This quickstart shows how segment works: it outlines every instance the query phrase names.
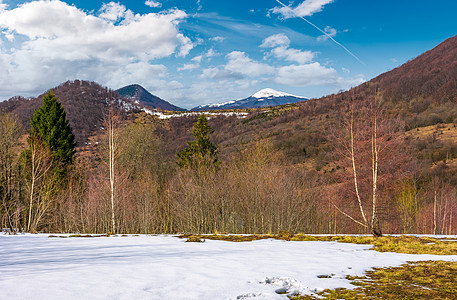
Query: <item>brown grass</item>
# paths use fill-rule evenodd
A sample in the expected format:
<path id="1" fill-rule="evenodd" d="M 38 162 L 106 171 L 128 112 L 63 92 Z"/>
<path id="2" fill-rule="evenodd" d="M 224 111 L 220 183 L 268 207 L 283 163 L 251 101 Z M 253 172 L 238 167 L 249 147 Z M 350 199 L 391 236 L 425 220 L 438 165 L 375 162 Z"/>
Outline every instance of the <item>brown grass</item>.
<path id="1" fill-rule="evenodd" d="M 360 287 L 353 290 L 344 289 L 326 290 L 320 293 L 316 296 L 305 296 L 299 295 L 289 296 L 290 299 L 298 300 L 321 299 L 456 299 L 457 291 L 457 262 L 427 261 L 425 262 L 417 262 L 405 264 L 400 267 L 376 269 L 372 271 L 368 271 L 364 277 L 347 277 L 355 285 Z"/>

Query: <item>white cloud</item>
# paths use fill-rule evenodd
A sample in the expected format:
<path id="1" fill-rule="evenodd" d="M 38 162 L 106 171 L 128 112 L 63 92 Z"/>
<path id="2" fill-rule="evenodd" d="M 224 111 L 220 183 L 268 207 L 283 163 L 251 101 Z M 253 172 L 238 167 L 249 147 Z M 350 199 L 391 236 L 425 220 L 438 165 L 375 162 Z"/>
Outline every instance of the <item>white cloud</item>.
<path id="1" fill-rule="evenodd" d="M 311 64 L 299 65 L 292 65 L 279 68 L 275 81 L 278 83 L 293 86 L 303 87 L 312 86 L 324 86 L 322 85 L 332 86 L 338 89 L 346 89 L 363 83 L 365 80 L 362 75 L 357 76 L 353 78 L 344 78 L 338 75 L 337 71 L 334 69 L 325 67 L 316 62 Z"/>
<path id="2" fill-rule="evenodd" d="M 329 26 L 327 26 L 324 30 L 324 32 L 328 35 L 322 35 L 317 38 L 318 41 L 324 41 L 329 39 L 329 37 L 335 37 L 337 34 L 337 30 Z"/>
<path id="3" fill-rule="evenodd" d="M 177 68 L 177 71 L 182 71 L 198 69 L 200 66 L 200 64 L 195 63 L 193 64 L 185 64 L 181 67 Z"/>
<path id="4" fill-rule="evenodd" d="M 103 4 L 100 10 L 100 18 L 115 22 L 125 17 L 127 10 L 125 6 L 118 3 L 112 2 L 107 3 L 109 4 Z"/>
<path id="5" fill-rule="evenodd" d="M 181 71 L 192 70 L 200 68 L 200 64 L 203 58 L 202 54 L 191 59 L 192 63 L 186 64 L 185 64 L 181 67 L 177 68 L 177 71 Z"/>
<path id="6" fill-rule="evenodd" d="M 197 63 L 201 63 L 201 62 L 203 58 L 203 57 L 204 56 L 200 55 L 198 56 L 197 56 L 193 58 L 192 57 L 192 61 Z"/>
<path id="7" fill-rule="evenodd" d="M 276 34 L 268 37 L 264 39 L 260 47 L 265 48 L 273 48 L 269 54 L 277 58 L 284 59 L 288 61 L 296 62 L 300 64 L 308 63 L 308 62 L 312 61 L 315 55 L 312 51 L 303 51 L 291 48 L 289 48 L 290 42 L 289 38 L 284 34 Z"/>
<path id="8" fill-rule="evenodd" d="M 290 43 L 290 41 L 288 37 L 284 34 L 280 33 L 282 34 L 278 34 L 272 35 L 263 40 L 262 45 L 261 43 L 260 47 L 265 48 L 272 48 L 280 46 L 285 47 L 289 47 Z"/>
<path id="9" fill-rule="evenodd" d="M 213 48 L 212 48 L 208 50 L 207 53 L 206 52 L 204 56 L 208 58 L 208 59 L 212 59 L 210 58 L 220 55 L 219 53 L 215 52 Z"/>
<path id="10" fill-rule="evenodd" d="M 271 74 L 275 72 L 275 68 L 268 65 L 257 62 L 248 57 L 245 52 L 237 51 L 233 51 L 226 56 L 229 61 L 225 66 L 225 70 L 232 71 L 230 72 L 238 73 L 249 76 L 258 76 L 267 74 Z"/>
<path id="11" fill-rule="evenodd" d="M 0 11 L 0 39 L 22 36 L 20 41 L 7 50 L 3 49 L 0 62 L 0 95 L 5 95 L 6 86 L 15 89 L 15 93 L 42 91 L 65 80 L 78 78 L 98 81 L 102 84 L 107 84 L 116 70 L 129 66 L 140 66 L 134 63 L 142 63 L 143 69 L 152 60 L 172 56 L 186 56 L 194 46 L 190 39 L 179 32 L 178 25 L 188 16 L 185 12 L 176 9 L 161 13 L 134 14 L 122 5 L 112 2 L 103 5 L 98 16 L 84 11 L 60 1 L 49 1 L 41 0 L 23 4 L 14 9 Z M 153 64 L 148 76 L 158 76 Z"/>
<path id="12" fill-rule="evenodd" d="M 316 13 L 322 11 L 323 7 L 328 4 L 333 2 L 335 0 L 306 0 L 297 6 L 298 7 L 293 8 L 290 6 L 285 7 L 283 6 L 273 8 L 272 11 L 273 13 L 280 14 L 283 18 L 306 17 L 311 16 Z"/>
<path id="13" fill-rule="evenodd" d="M 200 78 L 214 78 L 216 75 L 220 70 L 217 68 L 207 68 L 202 71 L 202 76 L 201 74 Z"/>
<path id="14" fill-rule="evenodd" d="M 312 61 L 315 55 L 313 52 L 309 51 L 303 51 L 295 49 L 283 47 L 277 47 L 271 51 L 271 54 L 278 58 L 282 58 L 283 59 L 301 64 L 307 63 Z"/>
<path id="15" fill-rule="evenodd" d="M 162 6 L 162 4 L 160 2 L 152 0 L 149 0 L 145 2 L 145 6 L 146 5 L 152 8 L 158 8 Z"/>
<path id="16" fill-rule="evenodd" d="M 121 67 L 111 71 L 111 74 L 107 74 L 105 79 L 108 86 L 113 87 L 121 87 L 133 83 L 148 83 L 149 86 L 153 85 L 154 82 L 156 86 L 160 86 L 160 84 L 164 84 L 165 80 L 161 79 L 167 75 L 167 68 L 163 65 L 154 65 L 144 62 L 136 62 Z"/>
<path id="17" fill-rule="evenodd" d="M 210 38 L 211 41 L 216 42 L 222 42 L 226 39 L 225 38 L 220 36 L 217 36 Z"/>
<path id="18" fill-rule="evenodd" d="M 235 72 L 217 67 L 214 67 L 212 68 L 203 69 L 202 73 L 199 78 L 206 79 L 213 79 L 217 81 L 229 81 L 244 80 L 246 76 L 238 72 Z"/>
<path id="19" fill-rule="evenodd" d="M 281 67 L 278 71 L 276 82 L 279 83 L 294 86 L 310 86 L 332 84 L 336 83 L 337 76 L 337 72 L 332 68 L 327 68 L 316 62 L 311 64 L 301 65 L 293 65 Z"/>

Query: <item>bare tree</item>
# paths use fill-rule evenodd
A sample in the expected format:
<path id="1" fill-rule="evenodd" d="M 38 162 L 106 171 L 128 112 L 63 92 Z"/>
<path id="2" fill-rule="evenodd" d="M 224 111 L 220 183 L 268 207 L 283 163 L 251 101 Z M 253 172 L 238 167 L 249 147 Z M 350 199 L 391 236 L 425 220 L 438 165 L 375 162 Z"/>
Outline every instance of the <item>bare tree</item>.
<path id="1" fill-rule="evenodd" d="M 342 130 L 335 129 L 334 138 L 336 148 L 341 156 L 350 162 L 351 178 L 354 193 L 360 216 L 358 218 L 343 210 L 335 204 L 336 209 L 341 213 L 366 229 L 375 236 L 381 236 L 382 232 L 378 217 L 379 199 L 379 187 L 381 183 L 389 178 L 389 170 L 392 166 L 393 160 L 398 160 L 402 155 L 394 152 L 398 141 L 396 122 L 388 119 L 382 107 L 380 96 L 376 94 L 368 101 L 360 99 L 356 102 L 353 95 L 346 118 L 342 123 Z"/>
<path id="2" fill-rule="evenodd" d="M 29 192 L 28 195 L 29 203 L 28 212 L 27 231 L 35 231 L 41 219 L 50 206 L 52 197 L 49 195 L 52 191 L 52 179 L 49 179 L 48 176 L 53 165 L 53 159 L 49 149 L 44 144 L 39 137 L 33 135 L 29 137 L 29 142 L 30 148 L 28 152 L 27 163 L 30 177 L 27 183 Z"/>
<path id="3" fill-rule="evenodd" d="M 118 160 L 120 153 L 120 129 L 121 123 L 119 114 L 116 110 L 116 96 L 109 91 L 108 90 L 107 95 L 108 106 L 109 105 L 107 114 L 104 119 L 103 126 L 106 131 L 106 140 L 102 143 L 107 143 L 102 146 L 102 150 L 108 152 L 101 155 L 105 157 L 109 175 L 109 193 L 111 229 L 113 233 L 117 233 L 116 214 L 117 190 L 118 177 L 117 179 L 118 167 Z"/>
<path id="4" fill-rule="evenodd" d="M 0 214 L 4 216 L 4 220 L 1 220 L 1 225 L 10 227 L 10 229 L 14 229 L 13 220 L 18 204 L 18 197 L 15 193 L 15 188 L 18 182 L 17 169 L 16 167 L 18 152 L 19 141 L 22 128 L 17 119 L 7 114 L 0 114 L 0 197 L 1 203 Z"/>

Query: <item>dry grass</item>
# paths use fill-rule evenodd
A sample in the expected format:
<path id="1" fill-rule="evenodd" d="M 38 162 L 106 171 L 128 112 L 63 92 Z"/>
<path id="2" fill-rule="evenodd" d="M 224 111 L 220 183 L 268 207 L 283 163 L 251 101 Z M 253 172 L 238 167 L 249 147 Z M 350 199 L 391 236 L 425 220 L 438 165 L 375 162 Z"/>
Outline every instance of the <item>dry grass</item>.
<path id="1" fill-rule="evenodd" d="M 275 234 L 255 235 L 229 235 L 223 234 L 201 235 L 194 235 L 188 234 L 180 235 L 179 238 L 187 238 L 194 237 L 202 239 L 216 240 L 220 240 L 232 242 L 246 242 L 267 239 L 272 239 L 294 241 L 335 241 L 344 243 L 363 244 L 370 244 L 374 247 L 370 249 L 382 252 L 391 252 L 411 254 L 423 254 L 446 255 L 457 255 L 457 242 L 450 240 L 427 237 L 405 236 L 385 236 L 378 238 L 370 236 L 350 236 L 346 235 L 334 236 L 320 236 L 300 234 L 295 234 L 285 231 Z"/>
<path id="2" fill-rule="evenodd" d="M 297 295 L 288 297 L 295 300 L 324 299 L 456 299 L 457 289 L 457 262 L 427 261 L 410 263 L 394 268 L 385 268 L 368 271 L 364 277 L 348 277 L 357 288 L 353 290 L 344 289 L 326 290 L 320 293 L 316 296 L 305 296 Z"/>
<path id="3" fill-rule="evenodd" d="M 416 139 L 422 139 L 435 136 L 436 139 L 445 142 L 457 142 L 457 128 L 453 122 L 449 124 L 438 124 L 425 127 L 416 128 L 405 133 L 406 136 L 410 136 Z"/>

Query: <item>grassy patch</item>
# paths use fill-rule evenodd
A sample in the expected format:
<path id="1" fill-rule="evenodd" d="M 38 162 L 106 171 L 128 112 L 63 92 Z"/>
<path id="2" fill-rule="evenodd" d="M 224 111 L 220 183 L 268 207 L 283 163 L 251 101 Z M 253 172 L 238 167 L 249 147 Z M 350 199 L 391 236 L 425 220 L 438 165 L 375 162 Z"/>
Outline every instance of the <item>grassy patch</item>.
<path id="1" fill-rule="evenodd" d="M 411 254 L 424 254 L 447 255 L 457 255 L 457 242 L 444 239 L 440 239 L 428 237 L 402 236 L 386 236 L 378 238 L 367 236 L 317 236 L 301 234 L 295 234 L 285 231 L 277 234 L 253 235 L 223 235 L 219 234 L 205 235 L 195 235 L 185 234 L 178 237 L 183 238 L 188 238 L 193 236 L 201 239 L 220 240 L 234 242 L 246 242 L 265 239 L 272 239 L 292 241 L 335 241 L 344 243 L 363 244 L 369 244 L 374 245 L 372 249 L 381 252 L 393 252 Z"/>
<path id="2" fill-rule="evenodd" d="M 68 236 L 56 235 L 49 235 L 48 238 L 68 238 L 66 237 L 73 238 L 85 238 L 104 237 L 116 237 L 118 236 L 111 233 L 106 233 L 108 234 L 92 234 L 94 235 L 88 234 L 83 235 L 79 234 L 72 234 Z M 128 235 L 123 235 L 121 236 L 125 237 Z"/>
<path id="3" fill-rule="evenodd" d="M 357 288 L 353 290 L 344 289 L 326 290 L 320 293 L 316 296 L 299 296 L 301 295 L 290 296 L 290 299 L 298 300 L 319 299 L 456 299 L 457 291 L 457 262 L 428 261 L 426 262 L 417 262 L 405 264 L 400 267 L 376 269 L 372 271 L 368 271 L 365 277 L 348 277 Z"/>
<path id="4" fill-rule="evenodd" d="M 219 240 L 233 242 L 248 242 L 257 240 L 272 239 L 280 239 L 284 240 L 287 238 L 281 237 L 281 238 L 277 235 L 268 234 L 262 235 L 252 234 L 254 235 L 223 235 L 219 234 L 205 235 L 184 234 L 177 237 L 182 238 L 191 239 L 198 239 Z"/>
<path id="5" fill-rule="evenodd" d="M 403 236 L 385 236 L 378 238 L 367 236 L 313 236 L 298 234 L 291 240 L 304 241 L 336 241 L 345 243 L 362 244 L 372 244 L 373 246 L 372 250 L 375 250 L 381 252 L 393 252 L 411 254 L 424 254 L 447 255 L 457 255 L 457 242 L 429 237 Z"/>
<path id="6" fill-rule="evenodd" d="M 200 238 L 196 236 L 191 236 L 187 238 L 186 242 L 201 243 L 205 241 L 205 240 Z"/>

